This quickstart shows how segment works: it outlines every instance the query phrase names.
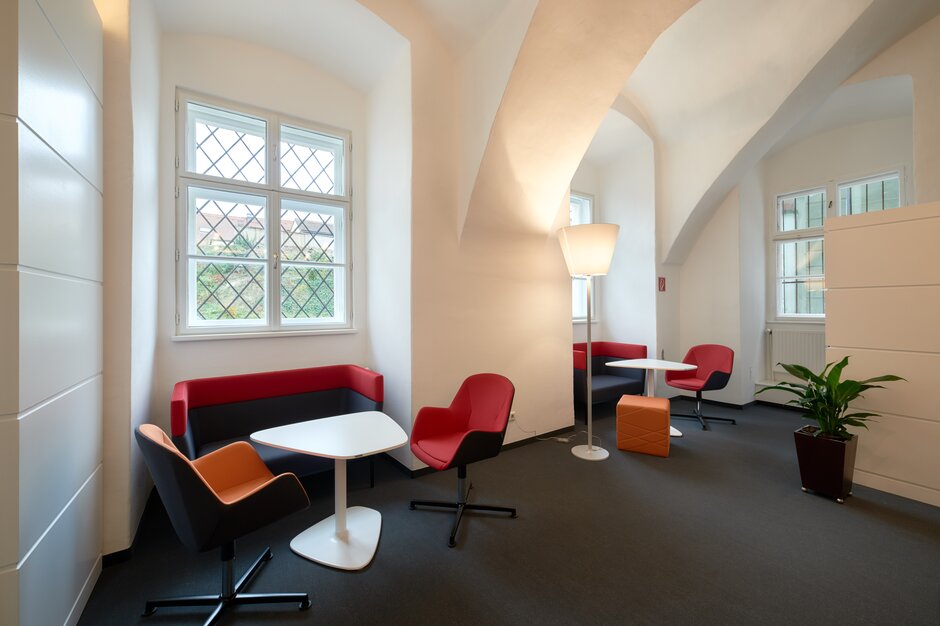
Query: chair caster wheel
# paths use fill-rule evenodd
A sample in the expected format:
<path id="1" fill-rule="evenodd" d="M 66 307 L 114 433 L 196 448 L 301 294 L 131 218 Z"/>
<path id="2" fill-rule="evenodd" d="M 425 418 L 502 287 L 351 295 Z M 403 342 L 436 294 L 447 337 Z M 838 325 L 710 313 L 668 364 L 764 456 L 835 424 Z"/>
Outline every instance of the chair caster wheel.
<path id="1" fill-rule="evenodd" d="M 511 518 L 518 518 L 517 513 L 513 512 L 511 515 Z"/>
<path id="2" fill-rule="evenodd" d="M 808 492 L 808 489 L 804 487 L 801 487 L 801 489 L 804 493 Z"/>
<path id="3" fill-rule="evenodd" d="M 841 498 L 836 498 L 836 502 L 840 504 L 844 504 L 845 500 Z"/>
<path id="4" fill-rule="evenodd" d="M 310 608 L 311 606 L 311 602 L 309 598 L 307 598 L 307 599 L 300 603 L 299 606 L 299 610 L 306 610 Z"/>
<path id="5" fill-rule="evenodd" d="M 415 508 L 416 508 L 414 504 L 409 504 L 409 510 L 415 510 Z"/>
<path id="6" fill-rule="evenodd" d="M 266 553 L 263 560 L 265 561 L 269 561 L 274 558 L 273 557 L 273 552 L 270 551 L 270 548 Z"/>

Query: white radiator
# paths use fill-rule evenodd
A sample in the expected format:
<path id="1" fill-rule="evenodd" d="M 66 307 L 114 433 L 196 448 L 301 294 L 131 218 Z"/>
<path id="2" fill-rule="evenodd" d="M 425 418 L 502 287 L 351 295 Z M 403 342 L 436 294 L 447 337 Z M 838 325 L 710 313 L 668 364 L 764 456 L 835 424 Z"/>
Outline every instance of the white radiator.
<path id="1" fill-rule="evenodd" d="M 798 364 L 804 366 L 815 372 L 820 372 L 825 365 L 826 351 L 825 334 L 823 330 L 802 330 L 774 329 L 768 332 L 769 350 L 773 379 L 776 380 L 787 373 L 777 363 Z"/>

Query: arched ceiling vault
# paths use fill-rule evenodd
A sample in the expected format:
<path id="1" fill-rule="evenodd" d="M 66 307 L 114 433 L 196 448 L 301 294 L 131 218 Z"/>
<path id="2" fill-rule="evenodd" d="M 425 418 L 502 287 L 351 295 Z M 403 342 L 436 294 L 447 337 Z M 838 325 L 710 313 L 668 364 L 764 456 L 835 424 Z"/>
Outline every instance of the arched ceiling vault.
<path id="1" fill-rule="evenodd" d="M 660 34 L 693 4 L 694 0 L 639 0 L 627 3 L 617 0 L 594 0 L 574 3 L 567 0 L 541 0 L 534 13 L 494 121 L 474 186 L 462 236 L 499 230 L 549 233 L 570 180 L 597 129 L 626 80 Z"/>

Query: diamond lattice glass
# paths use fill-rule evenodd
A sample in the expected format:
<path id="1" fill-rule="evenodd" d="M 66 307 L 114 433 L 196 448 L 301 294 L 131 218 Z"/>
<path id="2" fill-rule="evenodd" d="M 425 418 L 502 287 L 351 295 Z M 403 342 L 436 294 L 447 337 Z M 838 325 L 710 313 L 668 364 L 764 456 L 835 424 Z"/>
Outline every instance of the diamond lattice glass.
<path id="1" fill-rule="evenodd" d="M 233 263 L 194 261 L 192 274 L 194 278 L 195 304 L 196 319 L 202 321 L 250 320 L 263 320 L 265 316 L 265 265 L 261 263 Z"/>
<path id="2" fill-rule="evenodd" d="M 344 139 L 289 126 L 281 126 L 280 161 L 280 183 L 283 188 L 340 196 L 345 195 L 344 172 Z"/>
<path id="3" fill-rule="evenodd" d="M 190 188 L 191 232 L 192 252 L 198 255 L 249 258 L 265 258 L 267 253 L 265 230 L 266 197 L 262 196 L 239 194 L 204 188 Z"/>
<path id="4" fill-rule="evenodd" d="M 214 176 L 232 180 L 263 184 L 266 179 L 265 168 L 266 124 L 264 120 L 190 102 L 187 106 L 187 171 L 202 175 Z"/>

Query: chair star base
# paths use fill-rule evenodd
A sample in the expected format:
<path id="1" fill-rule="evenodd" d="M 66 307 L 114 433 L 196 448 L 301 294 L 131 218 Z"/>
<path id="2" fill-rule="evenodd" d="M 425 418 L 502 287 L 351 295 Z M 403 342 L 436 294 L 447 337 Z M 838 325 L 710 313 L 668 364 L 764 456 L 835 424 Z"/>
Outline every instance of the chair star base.
<path id="1" fill-rule="evenodd" d="M 708 425 L 706 420 L 724 422 L 736 425 L 735 419 L 703 415 L 701 409 L 701 392 L 697 392 L 696 407 L 693 414 L 682 414 L 672 413 L 670 417 L 675 417 L 689 419 L 697 419 L 700 423 L 703 430 L 708 430 Z"/>
<path id="2" fill-rule="evenodd" d="M 231 558 L 223 559 L 223 577 L 225 589 L 222 594 L 214 595 L 184 596 L 147 601 L 142 616 L 151 616 L 158 608 L 173 607 L 215 606 L 214 610 L 203 624 L 209 626 L 217 621 L 225 609 L 234 605 L 281 603 L 297 603 L 299 610 L 310 609 L 311 604 L 308 593 L 281 593 L 263 594 L 243 593 L 242 590 L 248 586 L 266 562 L 273 558 L 270 548 L 266 548 L 236 584 L 232 585 L 232 572 L 234 568 L 234 547 L 223 546 L 223 557 L 231 553 Z"/>
<path id="3" fill-rule="evenodd" d="M 480 504 L 472 504 L 467 502 L 472 485 L 470 483 L 464 492 L 463 482 L 466 478 L 466 467 L 461 465 L 458 469 L 458 494 L 459 500 L 455 502 L 446 501 L 412 500 L 408 509 L 413 510 L 418 506 L 428 506 L 455 510 L 456 514 L 447 545 L 452 548 L 456 546 L 456 534 L 465 511 L 483 511 L 509 514 L 511 518 L 517 518 L 517 512 L 515 508 Z"/>

